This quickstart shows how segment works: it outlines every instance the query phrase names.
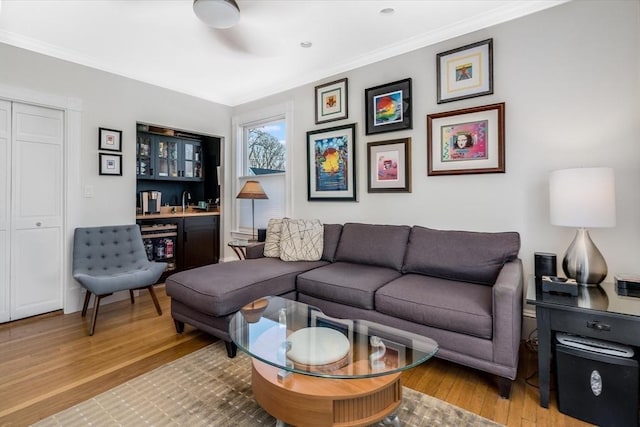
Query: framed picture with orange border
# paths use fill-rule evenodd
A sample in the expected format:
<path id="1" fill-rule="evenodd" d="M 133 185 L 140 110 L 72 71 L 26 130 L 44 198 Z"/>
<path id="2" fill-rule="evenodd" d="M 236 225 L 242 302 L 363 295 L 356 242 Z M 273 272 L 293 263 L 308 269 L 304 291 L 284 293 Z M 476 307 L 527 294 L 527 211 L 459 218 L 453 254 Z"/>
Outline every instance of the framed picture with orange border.
<path id="1" fill-rule="evenodd" d="M 315 87 L 315 123 L 319 124 L 348 118 L 348 78 L 343 79 L 320 85 Z"/>

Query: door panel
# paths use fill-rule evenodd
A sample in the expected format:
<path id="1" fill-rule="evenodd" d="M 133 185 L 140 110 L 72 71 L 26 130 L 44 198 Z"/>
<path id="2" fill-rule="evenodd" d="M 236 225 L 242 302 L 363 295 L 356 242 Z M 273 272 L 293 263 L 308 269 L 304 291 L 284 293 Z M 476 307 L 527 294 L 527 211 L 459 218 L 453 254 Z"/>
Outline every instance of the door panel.
<path id="1" fill-rule="evenodd" d="M 13 285 L 11 291 L 12 310 L 11 315 L 12 320 L 61 309 L 62 295 L 61 289 L 62 275 L 62 250 L 61 229 L 58 227 L 20 230 L 15 231 L 12 237 L 12 276 L 11 281 Z"/>
<path id="2" fill-rule="evenodd" d="M 60 196 L 60 191 L 62 180 L 62 147 L 58 145 L 26 141 L 22 141 L 15 146 L 14 155 L 16 163 L 19 167 L 15 174 L 16 183 L 19 188 L 14 194 L 13 203 L 14 218 L 13 227 L 18 229 L 35 227 L 38 222 L 47 226 L 61 225 L 62 200 Z"/>
<path id="3" fill-rule="evenodd" d="M 64 117 L 62 111 L 23 104 L 14 103 L 12 121 L 12 158 L 13 178 L 11 188 L 11 278 L 10 282 L 11 318 L 16 319 L 62 308 L 63 246 L 62 242 L 63 168 Z"/>

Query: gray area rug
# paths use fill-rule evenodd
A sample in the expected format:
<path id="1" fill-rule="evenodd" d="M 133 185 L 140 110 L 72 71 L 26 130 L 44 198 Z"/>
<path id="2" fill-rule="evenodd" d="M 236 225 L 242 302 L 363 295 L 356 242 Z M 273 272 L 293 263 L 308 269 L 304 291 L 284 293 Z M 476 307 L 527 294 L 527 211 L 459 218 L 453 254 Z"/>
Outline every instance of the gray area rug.
<path id="1" fill-rule="evenodd" d="M 223 342 L 217 342 L 136 378 L 35 424 L 37 426 L 189 426 L 275 426 L 276 421 L 254 402 L 251 389 L 251 373 L 249 357 L 239 351 L 236 358 L 228 359 Z M 403 426 L 498 426 L 494 422 L 447 403 L 405 387 L 403 391 L 403 402 L 398 412 Z"/>

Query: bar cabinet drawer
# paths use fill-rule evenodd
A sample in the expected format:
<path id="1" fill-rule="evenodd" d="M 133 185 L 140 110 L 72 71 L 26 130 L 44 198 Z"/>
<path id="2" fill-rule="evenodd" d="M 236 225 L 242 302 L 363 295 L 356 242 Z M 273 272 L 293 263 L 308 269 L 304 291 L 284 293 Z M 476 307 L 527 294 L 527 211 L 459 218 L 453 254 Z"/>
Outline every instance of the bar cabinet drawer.
<path id="1" fill-rule="evenodd" d="M 631 320 L 621 318 L 593 313 L 586 313 L 566 311 L 558 311 L 552 310 L 550 314 L 551 326 L 551 330 L 561 331 L 578 335 L 596 338 L 623 343 L 634 346 L 640 346 L 640 334 L 634 333 L 637 323 Z"/>

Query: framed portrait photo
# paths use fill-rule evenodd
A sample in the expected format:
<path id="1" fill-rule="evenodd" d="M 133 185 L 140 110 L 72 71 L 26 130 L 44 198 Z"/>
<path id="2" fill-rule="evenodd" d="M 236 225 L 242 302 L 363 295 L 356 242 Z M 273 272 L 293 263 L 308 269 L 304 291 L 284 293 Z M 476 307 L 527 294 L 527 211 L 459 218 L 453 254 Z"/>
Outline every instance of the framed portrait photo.
<path id="1" fill-rule="evenodd" d="M 122 131 L 110 129 L 103 128 L 99 128 L 99 150 L 122 152 Z"/>
<path id="2" fill-rule="evenodd" d="M 441 175 L 495 173 L 505 173 L 505 141 L 504 137 L 505 103 L 490 105 L 428 115 L 427 120 L 427 140 L 428 176 Z"/>
<path id="3" fill-rule="evenodd" d="M 107 175 L 122 176 L 122 155 L 115 154 L 111 154 L 99 153 L 99 175 Z"/>
<path id="4" fill-rule="evenodd" d="M 374 193 L 403 192 L 411 192 L 411 137 L 401 139 L 367 143 L 367 149 L 368 171 L 368 193 Z"/>
<path id="5" fill-rule="evenodd" d="M 316 116 L 315 121 L 316 124 L 324 123 L 348 118 L 348 78 L 339 80 L 321 85 L 315 87 L 315 112 Z"/>
<path id="6" fill-rule="evenodd" d="M 411 94 L 412 78 L 402 80 L 366 89 L 365 90 L 366 120 L 366 134 L 368 135 L 412 128 L 412 103 Z"/>
<path id="7" fill-rule="evenodd" d="M 437 103 L 443 103 L 486 95 L 493 93 L 493 42 L 491 38 L 482 41 L 437 54 Z"/>
<path id="8" fill-rule="evenodd" d="M 308 201 L 356 201 L 356 167 L 355 144 L 355 123 L 331 128 L 311 131 L 307 132 L 307 143 Z"/>

